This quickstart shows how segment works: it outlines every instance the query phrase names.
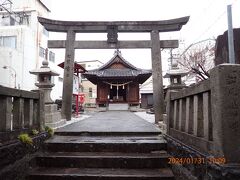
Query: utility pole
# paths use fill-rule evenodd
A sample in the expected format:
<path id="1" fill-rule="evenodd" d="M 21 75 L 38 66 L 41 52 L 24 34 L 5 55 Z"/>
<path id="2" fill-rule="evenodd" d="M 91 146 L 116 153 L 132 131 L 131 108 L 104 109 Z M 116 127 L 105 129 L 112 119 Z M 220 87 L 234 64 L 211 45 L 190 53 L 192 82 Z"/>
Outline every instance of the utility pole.
<path id="1" fill-rule="evenodd" d="M 235 59 L 234 44 L 233 30 L 232 23 L 232 6 L 230 5 L 227 6 L 228 23 L 228 42 L 229 58 L 229 63 L 234 64 L 235 64 Z"/>

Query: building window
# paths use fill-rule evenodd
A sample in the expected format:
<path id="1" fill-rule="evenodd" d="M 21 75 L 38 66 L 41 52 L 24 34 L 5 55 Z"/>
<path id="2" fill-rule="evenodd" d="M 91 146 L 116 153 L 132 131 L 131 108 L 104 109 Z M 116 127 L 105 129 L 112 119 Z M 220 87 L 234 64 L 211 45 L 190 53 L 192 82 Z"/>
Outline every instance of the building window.
<path id="1" fill-rule="evenodd" d="M 55 60 L 55 53 L 54 53 L 51 51 L 49 51 L 49 61 L 53 62 L 54 64 Z"/>
<path id="2" fill-rule="evenodd" d="M 43 58 L 45 58 L 45 49 L 41 47 L 40 46 L 39 52 L 39 56 Z"/>
<path id="3" fill-rule="evenodd" d="M 89 98 L 92 98 L 93 96 L 92 88 L 90 86 L 89 91 Z"/>
<path id="4" fill-rule="evenodd" d="M 11 48 L 16 49 L 17 45 L 17 37 L 15 36 L 0 36 L 0 46 L 7 47 Z"/>

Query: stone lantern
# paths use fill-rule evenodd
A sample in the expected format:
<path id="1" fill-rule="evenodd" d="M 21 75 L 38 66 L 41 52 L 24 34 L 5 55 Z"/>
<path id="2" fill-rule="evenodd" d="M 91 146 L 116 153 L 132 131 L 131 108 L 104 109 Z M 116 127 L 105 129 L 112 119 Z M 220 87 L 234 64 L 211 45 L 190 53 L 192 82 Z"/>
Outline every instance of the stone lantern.
<path id="1" fill-rule="evenodd" d="M 37 75 L 38 80 L 37 84 L 36 82 L 35 84 L 39 89 L 44 91 L 45 100 L 45 104 L 53 104 L 53 102 L 50 96 L 52 89 L 52 87 L 56 84 L 52 83 L 52 76 L 58 76 L 60 75 L 56 72 L 52 70 L 48 67 L 48 61 L 44 60 L 42 63 L 42 66 L 40 68 L 30 71 L 31 74 Z"/>
<path id="2" fill-rule="evenodd" d="M 52 83 L 52 77 L 55 76 L 59 76 L 59 74 L 48 67 L 48 61 L 46 60 L 44 60 L 41 67 L 37 69 L 30 71 L 31 74 L 37 75 L 38 81 L 38 82 L 34 84 L 41 90 L 43 90 L 44 94 L 45 106 L 45 124 L 50 127 L 55 128 L 64 124 L 65 124 L 65 120 L 61 120 L 61 115 L 59 111 L 57 111 L 57 104 L 54 104 L 54 103 L 50 96 L 51 94 L 52 88 L 56 84 Z"/>
<path id="3" fill-rule="evenodd" d="M 178 66 L 177 59 L 175 58 L 173 58 L 172 61 L 171 69 L 167 71 L 167 72 L 164 76 L 164 78 L 170 78 L 170 85 L 166 88 L 171 89 L 181 89 L 186 87 L 186 86 L 182 81 L 182 77 L 186 76 L 189 72 L 183 69 L 180 69 Z"/>

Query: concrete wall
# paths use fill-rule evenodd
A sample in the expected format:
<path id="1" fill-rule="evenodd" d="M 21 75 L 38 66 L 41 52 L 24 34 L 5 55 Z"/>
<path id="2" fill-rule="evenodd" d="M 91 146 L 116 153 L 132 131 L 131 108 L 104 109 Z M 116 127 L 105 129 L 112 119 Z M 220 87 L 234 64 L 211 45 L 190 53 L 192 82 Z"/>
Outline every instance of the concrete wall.
<path id="1" fill-rule="evenodd" d="M 4 86 L 11 87 L 15 87 L 15 74 L 14 69 L 16 72 L 16 87 L 21 89 L 28 90 L 36 89 L 38 88 L 34 85 L 37 79 L 34 75 L 30 75 L 28 71 L 38 68 L 42 65 L 43 58 L 39 56 L 39 48 L 41 47 L 45 49 L 47 46 L 48 35 L 43 33 L 43 28 L 38 22 L 37 17 L 40 16 L 48 17 L 50 11 L 37 0 L 13 0 L 12 10 L 18 12 L 23 12 L 29 16 L 28 23 L 24 23 L 23 25 L 19 25 L 17 21 L 14 25 L 6 24 L 7 19 L 1 17 L 7 15 L 6 12 L 0 12 L 0 24 L 3 26 L 0 26 L 0 36 L 16 36 L 17 40 L 17 45 L 16 49 L 7 47 L 0 46 L 0 84 Z M 52 92 L 51 96 L 53 100 L 61 98 L 62 94 L 62 84 L 61 80 L 59 81 L 58 77 L 54 77 L 54 83 L 56 84 Z M 50 61 L 48 66 L 60 74 L 60 77 L 63 77 L 63 70 L 54 63 Z M 5 70 L 1 67 L 6 66 L 12 67 Z"/>
<path id="2" fill-rule="evenodd" d="M 16 82 L 17 88 L 26 89 L 24 90 L 29 90 L 33 89 L 33 85 L 35 81 L 35 77 L 31 76 L 28 72 L 30 70 L 35 67 L 36 62 L 36 58 L 34 58 L 37 50 L 35 46 L 34 36 L 35 36 L 34 32 L 29 28 L 25 26 L 16 26 L 18 27 L 10 26 L 0 27 L 0 36 L 15 36 L 17 40 L 17 45 L 16 49 L 8 47 L 0 47 L 1 51 L 0 52 L 1 61 L 0 62 L 0 83 L 5 86 L 11 87 L 15 87 L 14 82 L 15 81 L 14 74 L 15 74 L 14 69 L 16 72 Z M 11 69 L 12 68 L 5 69 L 1 68 L 4 66 L 9 66 L 13 68 Z"/>
<path id="3" fill-rule="evenodd" d="M 82 65 L 86 70 L 91 70 L 96 69 L 102 66 L 104 64 L 100 61 L 96 60 L 90 60 L 88 61 L 79 61 L 78 63 Z"/>
<path id="4" fill-rule="evenodd" d="M 24 8 L 24 11 L 35 10 L 37 10 L 44 13 L 48 13 L 49 11 L 50 6 L 49 3 L 43 3 L 43 4 L 38 0 L 20 0 L 22 1 L 16 0 L 11 0 L 13 4 L 12 7 L 13 10 L 16 11 L 22 11 Z"/>
<path id="5" fill-rule="evenodd" d="M 97 86 L 93 84 L 89 81 L 87 80 L 83 80 L 82 83 L 83 88 L 83 92 L 85 95 L 85 102 L 84 104 L 87 104 L 85 105 L 89 104 L 96 105 L 97 90 Z M 92 97 L 89 97 L 89 88 L 92 88 Z"/>

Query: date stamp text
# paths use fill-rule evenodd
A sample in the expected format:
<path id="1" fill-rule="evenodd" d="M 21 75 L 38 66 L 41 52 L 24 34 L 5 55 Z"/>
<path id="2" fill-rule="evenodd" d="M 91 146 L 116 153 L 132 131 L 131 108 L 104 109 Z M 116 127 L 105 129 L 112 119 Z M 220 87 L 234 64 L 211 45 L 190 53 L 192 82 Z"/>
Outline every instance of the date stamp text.
<path id="1" fill-rule="evenodd" d="M 226 162 L 226 158 L 222 157 L 217 157 L 219 158 L 213 157 L 215 158 L 211 157 L 210 158 L 196 157 L 178 157 L 180 158 L 174 157 L 169 157 L 168 160 L 168 164 L 225 164 Z"/>

